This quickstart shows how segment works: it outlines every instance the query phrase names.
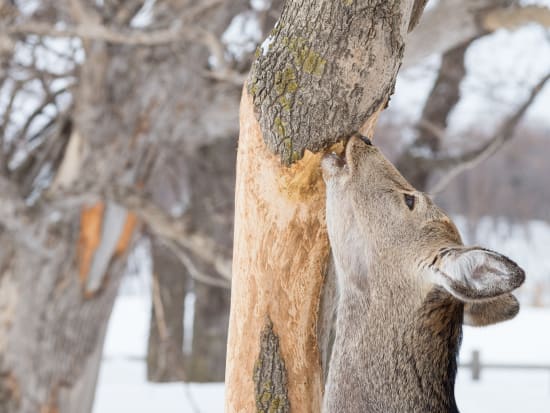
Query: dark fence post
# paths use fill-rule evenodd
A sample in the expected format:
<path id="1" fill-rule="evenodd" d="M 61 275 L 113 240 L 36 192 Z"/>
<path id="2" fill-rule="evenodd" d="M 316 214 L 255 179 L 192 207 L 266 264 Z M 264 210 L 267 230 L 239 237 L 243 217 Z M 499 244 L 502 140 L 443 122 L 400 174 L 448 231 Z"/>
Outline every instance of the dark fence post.
<path id="1" fill-rule="evenodd" d="M 479 381 L 481 372 L 480 354 L 479 350 L 473 350 L 472 355 L 471 367 L 472 371 L 472 379 L 475 381 Z"/>

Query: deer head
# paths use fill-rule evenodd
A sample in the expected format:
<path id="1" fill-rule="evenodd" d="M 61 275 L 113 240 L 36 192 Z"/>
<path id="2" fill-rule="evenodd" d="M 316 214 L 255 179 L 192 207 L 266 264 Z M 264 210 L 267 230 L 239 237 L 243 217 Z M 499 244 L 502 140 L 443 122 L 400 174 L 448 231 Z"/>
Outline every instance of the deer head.
<path id="1" fill-rule="evenodd" d="M 343 282 L 358 283 L 372 271 L 370 267 L 386 263 L 405 269 L 396 273 L 410 278 L 410 282 L 420 286 L 419 291 L 428 291 L 438 285 L 462 302 L 478 302 L 497 297 L 510 292 L 520 286 L 524 280 L 524 272 L 515 262 L 496 252 L 480 247 L 465 247 L 455 226 L 448 216 L 434 204 L 429 196 L 414 189 L 395 168 L 369 140 L 353 135 L 346 146 L 344 158 L 334 154 L 326 156 L 322 162 L 323 175 L 327 188 L 327 226 L 338 273 L 348 278 Z M 517 303 L 513 298 L 509 305 L 517 307 Z"/>

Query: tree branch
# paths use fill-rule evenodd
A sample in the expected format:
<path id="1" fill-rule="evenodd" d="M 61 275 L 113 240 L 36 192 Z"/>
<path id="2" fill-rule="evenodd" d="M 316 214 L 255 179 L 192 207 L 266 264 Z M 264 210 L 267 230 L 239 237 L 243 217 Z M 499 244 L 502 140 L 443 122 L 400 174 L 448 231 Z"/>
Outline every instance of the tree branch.
<path id="1" fill-rule="evenodd" d="M 0 226 L 12 234 L 15 240 L 21 245 L 34 253 L 44 258 L 51 257 L 53 253 L 51 248 L 47 248 L 36 234 L 28 230 L 31 226 L 35 219 L 28 213 L 28 209 L 23 200 L 19 195 L 14 185 L 8 180 L 0 176 Z"/>
<path id="2" fill-rule="evenodd" d="M 165 240 L 170 240 L 183 247 L 203 262 L 211 264 L 213 267 L 223 278 L 219 280 L 222 285 L 227 286 L 227 280 L 231 280 L 231 259 L 226 259 L 219 256 L 221 255 L 215 241 L 209 237 L 195 232 L 193 233 L 187 230 L 186 226 L 181 218 L 173 218 L 152 201 L 147 200 L 144 196 L 134 193 L 128 189 L 116 188 L 108 192 L 107 197 L 122 205 L 136 213 L 151 229 L 156 234 L 161 238 Z"/>
<path id="3" fill-rule="evenodd" d="M 504 144 L 512 139 L 517 126 L 523 116 L 534 101 L 550 78 L 550 73 L 545 76 L 534 86 L 525 102 L 504 122 L 491 139 L 479 148 L 462 154 L 458 156 L 449 157 L 426 160 L 433 168 L 446 170 L 446 172 L 432 188 L 429 192 L 432 194 L 436 194 L 442 191 L 452 179 L 462 172 L 474 167 L 491 156 L 504 146 Z"/>
<path id="4" fill-rule="evenodd" d="M 550 27 L 550 9 L 542 6 L 517 6 L 518 0 L 447 0 L 439 2 L 432 8 L 424 13 L 417 27 L 409 34 L 402 67 L 405 69 L 414 66 L 432 54 L 440 54 L 476 37 L 493 32 L 498 29 L 514 30 L 528 23 L 535 23 L 545 27 Z M 514 7 L 510 7 L 510 3 L 514 4 Z"/>
<path id="5" fill-rule="evenodd" d="M 78 0 L 71 0 L 74 17 L 78 24 L 60 29 L 48 23 L 31 21 L 10 26 L 0 29 L 0 33 L 11 35 L 25 35 L 32 34 L 40 36 L 57 37 L 77 37 L 82 39 L 103 41 L 109 43 L 133 46 L 153 46 L 166 45 L 178 41 L 184 40 L 197 42 L 203 44 L 216 59 L 220 68 L 207 71 L 205 75 L 212 78 L 229 82 L 241 86 L 244 81 L 245 76 L 228 68 L 225 56 L 225 48 L 215 34 L 192 23 L 193 18 L 222 3 L 220 0 L 215 0 L 206 4 L 202 4 L 198 7 L 191 7 L 185 17 L 177 20 L 170 28 L 151 31 L 135 30 L 114 30 L 102 24 L 85 10 Z"/>
<path id="6" fill-rule="evenodd" d="M 173 241 L 168 240 L 164 240 L 164 242 L 168 248 L 170 248 L 173 252 L 187 269 L 189 274 L 195 281 L 203 283 L 208 285 L 227 289 L 231 289 L 231 283 L 227 279 L 214 277 L 206 274 L 197 268 L 190 256 L 177 243 Z"/>
<path id="7" fill-rule="evenodd" d="M 542 6 L 532 5 L 525 6 L 522 6 L 498 9 L 492 10 L 486 13 L 482 20 L 482 26 L 487 30 L 491 32 L 500 29 L 514 30 L 528 23 L 534 23 L 546 28 L 550 28 L 550 8 Z"/>

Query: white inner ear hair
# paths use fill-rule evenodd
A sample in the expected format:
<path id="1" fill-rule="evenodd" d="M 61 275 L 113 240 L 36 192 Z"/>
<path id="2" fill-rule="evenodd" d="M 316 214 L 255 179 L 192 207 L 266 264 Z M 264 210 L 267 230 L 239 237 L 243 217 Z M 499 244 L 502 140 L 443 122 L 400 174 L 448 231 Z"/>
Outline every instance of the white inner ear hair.
<path id="1" fill-rule="evenodd" d="M 443 258 L 439 268 L 436 268 L 436 272 L 445 279 L 443 281 L 450 289 L 455 290 L 452 284 L 457 283 L 469 290 L 481 292 L 500 289 L 498 284 L 506 281 L 508 271 L 505 262 L 503 262 L 499 255 L 491 251 L 480 249 L 467 249 L 463 250 L 456 250 L 449 253 Z"/>

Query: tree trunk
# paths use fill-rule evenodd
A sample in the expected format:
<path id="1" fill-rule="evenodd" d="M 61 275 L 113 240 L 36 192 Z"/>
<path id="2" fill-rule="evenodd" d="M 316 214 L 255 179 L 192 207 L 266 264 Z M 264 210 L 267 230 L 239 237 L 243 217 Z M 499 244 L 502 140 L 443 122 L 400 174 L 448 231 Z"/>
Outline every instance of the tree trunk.
<path id="1" fill-rule="evenodd" d="M 324 190 L 319 165 L 323 152 L 358 129 L 371 136 L 379 110 L 383 108 L 392 90 L 404 50 L 404 40 L 413 8 L 413 1 L 358 2 L 287 1 L 276 28 L 259 50 L 241 100 L 241 125 L 237 165 L 233 277 L 226 380 L 226 412 L 272 411 L 319 412 L 322 398 L 322 374 L 317 338 L 319 300 L 329 252 L 324 213 Z"/>
<path id="2" fill-rule="evenodd" d="M 186 372 L 188 381 L 195 382 L 220 382 L 224 380 L 227 339 L 227 330 L 229 314 L 230 290 L 223 288 L 210 286 L 196 281 L 194 288 L 195 297 L 195 310 L 193 328 L 192 350 Z"/>
<path id="3" fill-rule="evenodd" d="M 65 244 L 52 245 L 52 257 L 45 258 L 24 249 L 13 248 L 9 256 L 0 259 L 0 297 L 1 318 L 0 327 L 0 410 L 4 413 L 52 413 L 91 412 L 107 324 L 123 270 L 125 255 L 116 255 L 112 257 L 100 289 L 93 293 L 87 292 L 85 279 L 80 277 L 76 259 L 77 240 L 72 237 L 72 241 Z M 10 241 L 2 234 L 1 244 L 10 248 Z M 70 227 L 60 225 L 60 231 L 71 231 Z"/>
<path id="4" fill-rule="evenodd" d="M 187 271 L 179 259 L 165 246 L 155 239 L 152 244 L 153 273 L 152 290 L 152 310 L 149 333 L 147 360 L 147 380 L 154 382 L 163 382 L 184 381 L 185 377 L 183 352 L 182 352 L 184 332 L 183 327 L 185 297 L 188 287 Z"/>

